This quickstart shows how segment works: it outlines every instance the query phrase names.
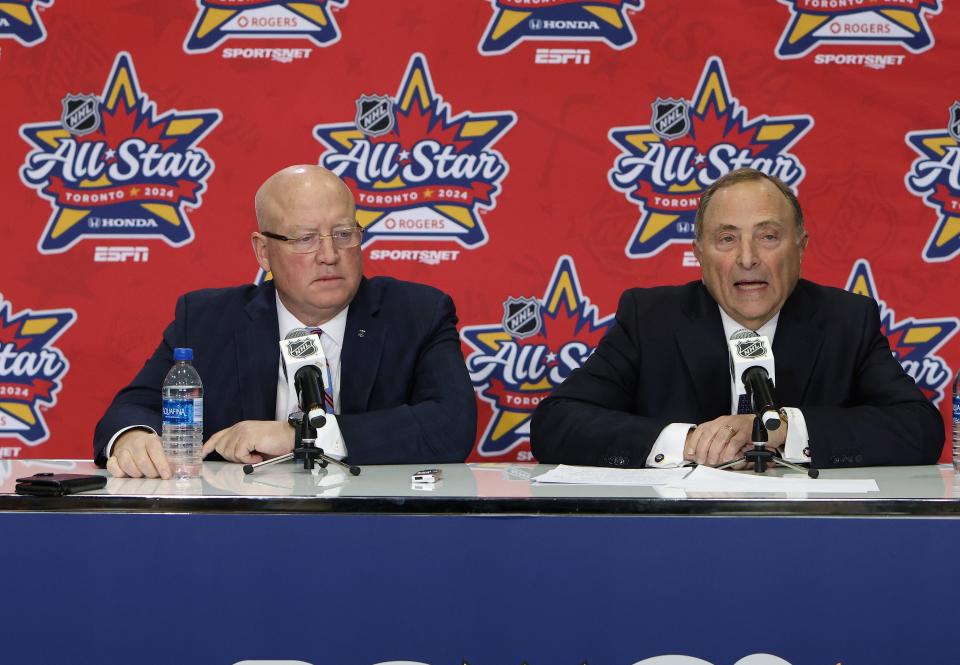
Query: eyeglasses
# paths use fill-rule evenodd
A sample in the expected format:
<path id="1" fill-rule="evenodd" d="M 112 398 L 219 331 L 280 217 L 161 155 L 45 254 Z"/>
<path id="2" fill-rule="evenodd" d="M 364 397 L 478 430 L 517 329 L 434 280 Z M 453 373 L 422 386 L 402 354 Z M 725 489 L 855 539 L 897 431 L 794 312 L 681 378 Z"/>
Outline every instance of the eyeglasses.
<path id="1" fill-rule="evenodd" d="M 326 238 L 331 238 L 335 249 L 347 249 L 360 245 L 363 228 L 359 226 L 335 228 L 328 234 L 310 233 L 294 238 L 267 231 L 260 232 L 264 237 L 286 242 L 293 252 L 306 254 L 314 252 L 320 249 L 322 240 Z"/>

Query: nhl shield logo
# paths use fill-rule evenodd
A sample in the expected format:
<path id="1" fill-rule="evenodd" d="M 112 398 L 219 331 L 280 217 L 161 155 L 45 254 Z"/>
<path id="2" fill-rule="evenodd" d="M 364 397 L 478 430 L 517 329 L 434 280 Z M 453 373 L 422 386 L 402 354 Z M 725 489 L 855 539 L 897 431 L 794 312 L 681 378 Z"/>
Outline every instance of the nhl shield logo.
<path id="1" fill-rule="evenodd" d="M 318 351 L 314 335 L 310 335 L 296 338 L 288 342 L 288 351 L 292 358 L 301 358 L 316 354 Z"/>
<path id="2" fill-rule="evenodd" d="M 955 101 L 949 110 L 950 116 L 947 128 L 951 136 L 958 141 L 960 141 L 960 102 Z"/>
<path id="3" fill-rule="evenodd" d="M 100 126 L 101 119 L 98 109 L 99 99 L 94 95 L 68 95 L 62 99 L 62 109 L 61 122 L 63 127 L 72 134 L 78 136 L 85 135 L 97 130 Z"/>
<path id="4" fill-rule="evenodd" d="M 651 105 L 653 112 L 651 123 L 651 127 L 655 134 L 668 140 L 680 138 L 689 132 L 691 124 L 689 112 L 689 105 L 686 100 L 669 98 L 665 99 L 658 97 Z"/>
<path id="5" fill-rule="evenodd" d="M 509 297 L 503 304 L 504 310 L 504 316 L 502 321 L 503 329 L 513 337 L 519 339 L 530 337 L 541 331 L 542 322 L 540 310 L 541 304 L 536 298 L 515 298 Z"/>
<path id="6" fill-rule="evenodd" d="M 760 357 L 765 355 L 765 346 L 762 340 L 756 338 L 752 338 L 742 341 L 738 341 L 736 345 L 738 355 L 742 358 L 748 359 Z"/>
<path id="7" fill-rule="evenodd" d="M 394 128 L 395 118 L 393 107 L 394 103 L 393 99 L 387 96 L 375 95 L 371 96 L 363 95 L 356 102 L 357 111 L 355 119 L 356 126 L 365 135 L 374 137 L 389 133 Z"/>

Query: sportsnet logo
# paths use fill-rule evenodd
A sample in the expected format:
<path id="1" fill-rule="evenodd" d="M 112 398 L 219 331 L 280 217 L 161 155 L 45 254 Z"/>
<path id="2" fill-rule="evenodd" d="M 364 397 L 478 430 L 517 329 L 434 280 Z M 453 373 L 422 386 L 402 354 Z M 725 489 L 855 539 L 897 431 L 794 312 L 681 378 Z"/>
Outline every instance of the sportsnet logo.
<path id="1" fill-rule="evenodd" d="M 156 118 L 156 105 L 142 92 L 129 53 L 118 53 L 102 95 L 67 95 L 62 101 L 61 120 L 21 125 L 20 135 L 32 147 L 20 172 L 22 182 L 50 201 L 53 212 L 37 246 L 43 255 L 64 252 L 84 237 L 141 239 L 158 236 L 173 246 L 183 246 L 195 236 L 183 209 L 185 205 L 199 207 L 207 178 L 215 167 L 204 149 L 195 147 L 221 119 L 220 111 L 213 109 L 179 112 L 171 109 Z"/>
<path id="2" fill-rule="evenodd" d="M 76 320 L 76 313 L 70 309 L 36 311 L 24 310 L 13 315 L 11 303 L 0 297 L 0 437 L 14 437 L 31 447 L 48 440 L 50 432 L 43 418 L 43 411 L 57 404 L 56 394 L 60 389 L 62 379 L 70 367 L 63 353 L 51 344 Z"/>
<path id="3" fill-rule="evenodd" d="M 477 48 L 482 55 L 496 55 L 510 50 L 522 41 L 531 40 L 570 41 L 601 41 L 618 50 L 625 49 L 636 42 L 636 36 L 626 11 L 637 12 L 643 8 L 643 0 L 490 0 L 493 7 L 493 15 Z"/>
<path id="4" fill-rule="evenodd" d="M 34 46 L 44 41 L 47 35 L 46 31 L 38 16 L 37 9 L 41 7 L 46 8 L 51 6 L 54 0 L 6 0 L 0 4 L 0 38 L 11 38 L 26 46 Z"/>
<path id="5" fill-rule="evenodd" d="M 923 259 L 928 262 L 941 262 L 953 259 L 960 253 L 960 100 L 950 107 L 945 128 L 910 132 L 905 135 L 906 142 L 919 156 L 913 163 L 905 179 L 906 188 L 916 196 L 921 197 L 924 203 L 938 212 L 938 219 L 923 251 Z"/>
<path id="6" fill-rule="evenodd" d="M 641 217 L 625 248 L 628 258 L 641 258 L 655 255 L 671 243 L 692 243 L 695 214 L 701 192 L 726 173 L 741 167 L 751 167 L 774 176 L 795 187 L 804 177 L 805 167 L 788 150 L 814 125 L 813 117 L 805 115 L 748 118 L 746 109 L 731 94 L 722 62 L 718 57 L 710 57 L 691 100 L 658 97 L 652 102 L 650 124 L 631 127 L 613 127 L 607 136 L 621 151 L 608 175 L 610 185 L 639 206 Z"/>
<path id="7" fill-rule="evenodd" d="M 508 297 L 504 302 L 503 316 L 500 323 L 462 327 L 461 338 L 474 351 L 467 357 L 467 367 L 479 398 L 492 406 L 492 416 L 479 442 L 477 453 L 484 458 L 504 456 L 529 441 L 529 420 L 536 406 L 575 369 L 585 362 L 613 322 L 613 315 L 598 320 L 596 309 L 583 294 L 573 261 L 569 256 L 562 256 L 558 261 L 542 299 Z M 514 460 L 528 460 L 528 450 L 516 452 Z"/>
<path id="8" fill-rule="evenodd" d="M 892 352 L 926 397 L 935 405 L 939 405 L 953 375 L 952 369 L 935 353 L 955 334 L 960 321 L 955 317 L 917 320 L 912 317 L 897 321 L 894 310 L 878 297 L 869 261 L 860 258 L 855 264 L 845 287 L 847 291 L 870 297 L 878 302 L 882 332 L 887 338 Z"/>
<path id="9" fill-rule="evenodd" d="M 899 45 L 913 53 L 920 53 L 932 47 L 934 40 L 926 20 L 927 16 L 937 14 L 941 11 L 940 0 L 778 0 L 790 8 L 791 16 L 775 51 L 778 58 L 785 59 L 802 57 L 821 44 L 870 45 Z"/>
<path id="10" fill-rule="evenodd" d="M 413 54 L 395 97 L 363 94 L 357 99 L 353 122 L 316 125 L 313 136 L 326 147 L 318 162 L 341 177 L 353 191 L 357 205 L 357 220 L 364 228 L 364 247 L 378 239 L 405 240 L 453 240 L 465 247 L 474 248 L 487 242 L 487 234 L 478 209 L 493 210 L 495 198 L 510 167 L 493 145 L 514 125 L 517 116 L 512 112 L 474 113 L 465 111 L 451 118 L 451 107 L 437 94 L 424 55 Z"/>
<path id="11" fill-rule="evenodd" d="M 211 51 L 224 40 L 236 38 L 259 38 L 263 39 L 294 38 L 309 39 L 319 46 L 329 46 L 339 41 L 341 33 L 330 9 L 346 7 L 348 0 L 222 0 L 197 0 L 198 14 L 183 45 L 185 53 L 202 53 Z M 248 57 L 239 49 L 227 57 Z"/>

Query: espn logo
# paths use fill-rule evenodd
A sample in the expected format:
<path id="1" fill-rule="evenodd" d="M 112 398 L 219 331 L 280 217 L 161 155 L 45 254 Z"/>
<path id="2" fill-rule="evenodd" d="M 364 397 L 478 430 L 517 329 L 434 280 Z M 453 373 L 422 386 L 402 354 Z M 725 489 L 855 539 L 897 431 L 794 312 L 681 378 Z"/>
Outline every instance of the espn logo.
<path id="1" fill-rule="evenodd" d="M 96 246 L 94 253 L 94 262 L 125 262 L 129 259 L 135 262 L 147 262 L 148 258 L 148 247 L 144 246 Z"/>
<path id="2" fill-rule="evenodd" d="M 697 259 L 693 251 L 684 251 L 682 259 L 682 267 L 699 267 L 700 263 Z"/>
<path id="3" fill-rule="evenodd" d="M 552 48 L 537 48 L 535 55 L 535 64 L 567 64 L 572 62 L 574 64 L 590 64 L 590 49 Z"/>

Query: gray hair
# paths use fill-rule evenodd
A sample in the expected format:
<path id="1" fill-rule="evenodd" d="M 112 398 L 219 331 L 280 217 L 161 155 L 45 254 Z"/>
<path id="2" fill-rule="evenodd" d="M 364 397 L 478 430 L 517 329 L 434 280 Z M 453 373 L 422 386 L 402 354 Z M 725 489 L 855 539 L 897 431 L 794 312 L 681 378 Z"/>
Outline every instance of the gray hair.
<path id="1" fill-rule="evenodd" d="M 702 236 L 703 220 L 708 205 L 714 194 L 721 189 L 745 182 L 760 180 L 766 180 L 774 184 L 787 200 L 794 211 L 794 220 L 798 243 L 802 242 L 805 235 L 803 212 L 796 196 L 790 188 L 781 180 L 775 176 L 766 174 L 756 169 L 750 168 L 740 168 L 726 174 L 710 185 L 701 196 L 695 218 L 694 232 L 696 241 L 699 242 Z"/>

